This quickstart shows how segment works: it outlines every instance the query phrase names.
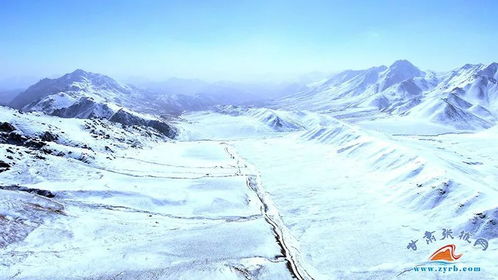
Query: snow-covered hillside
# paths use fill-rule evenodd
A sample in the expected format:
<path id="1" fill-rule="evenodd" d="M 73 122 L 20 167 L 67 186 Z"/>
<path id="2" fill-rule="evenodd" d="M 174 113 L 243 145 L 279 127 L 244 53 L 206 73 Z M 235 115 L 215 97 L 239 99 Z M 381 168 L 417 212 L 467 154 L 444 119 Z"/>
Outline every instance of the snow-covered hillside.
<path id="1" fill-rule="evenodd" d="M 466 129 L 489 128 L 495 124 L 498 116 L 498 89 L 497 74 L 498 64 L 494 63 L 487 65 L 467 65 L 446 73 L 437 73 L 430 71 L 422 71 L 406 60 L 395 61 L 390 67 L 382 66 L 356 71 L 350 70 L 339 73 L 324 81 L 316 83 L 308 90 L 287 97 L 277 102 L 275 107 L 328 112 L 342 118 L 355 120 L 360 119 L 395 115 L 415 119 L 423 119 L 438 123 L 449 125 L 459 129 Z"/>

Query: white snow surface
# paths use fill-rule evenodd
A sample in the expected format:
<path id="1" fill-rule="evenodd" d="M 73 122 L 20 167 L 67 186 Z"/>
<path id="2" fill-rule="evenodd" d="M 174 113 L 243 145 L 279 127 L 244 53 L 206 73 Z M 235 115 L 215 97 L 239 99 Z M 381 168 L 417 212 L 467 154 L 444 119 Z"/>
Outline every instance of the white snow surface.
<path id="1" fill-rule="evenodd" d="M 46 143 L 52 154 L 13 144 L 0 144 L 0 160 L 11 164 L 10 170 L 0 172 L 0 186 L 15 185 L 51 191 L 56 196 L 48 197 L 24 191 L 0 190 L 0 222 L 2 232 L 0 278 L 29 279 L 294 279 L 460 279 L 497 279 L 498 269 L 495 264 L 498 254 L 497 206 L 498 159 L 492 155 L 497 154 L 498 128 L 479 131 L 462 130 L 420 119 L 363 119 L 354 123 L 346 123 L 327 114 L 297 110 L 244 108 L 228 106 L 212 111 L 185 114 L 176 122 L 180 135 L 173 141 L 144 128 L 124 128 L 106 121 L 56 118 L 33 113 L 23 114 L 0 106 L 0 122 L 9 122 L 25 135 L 35 137 L 48 130 L 59 135 L 59 139 Z M 442 228 L 453 228 L 458 253 L 464 253 L 459 265 L 482 267 L 480 272 L 456 273 L 415 273 L 413 267 L 424 263 L 430 254 L 448 242 L 440 239 L 426 246 L 423 236 L 425 231 L 440 232 Z M 473 240 L 479 237 L 489 239 L 489 247 L 485 252 L 457 238 L 461 230 L 470 232 Z M 405 78 L 386 72 L 383 76 L 383 87 Z M 396 67 L 407 68 L 409 76 L 429 75 L 402 63 Z M 418 251 L 407 250 L 408 241 L 418 239 Z"/>

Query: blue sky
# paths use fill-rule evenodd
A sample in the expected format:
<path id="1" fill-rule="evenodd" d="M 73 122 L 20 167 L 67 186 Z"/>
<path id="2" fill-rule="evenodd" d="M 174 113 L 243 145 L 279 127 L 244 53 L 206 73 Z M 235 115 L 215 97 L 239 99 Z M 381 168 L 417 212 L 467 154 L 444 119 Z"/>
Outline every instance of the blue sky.
<path id="1" fill-rule="evenodd" d="M 137 76 L 159 80 L 172 76 L 208 79 L 246 79 L 320 71 L 331 72 L 351 68 L 355 69 L 390 63 L 397 59 L 408 59 L 423 69 L 446 70 L 467 63 L 487 63 L 498 60 L 498 1 L 436 1 L 321 1 L 233 0 L 229 1 L 189 0 L 178 1 L 76 0 L 69 1 L 21 0 L 0 0 L 0 79 L 13 76 L 48 76 L 69 72 L 77 68 L 104 73 L 121 78 Z"/>

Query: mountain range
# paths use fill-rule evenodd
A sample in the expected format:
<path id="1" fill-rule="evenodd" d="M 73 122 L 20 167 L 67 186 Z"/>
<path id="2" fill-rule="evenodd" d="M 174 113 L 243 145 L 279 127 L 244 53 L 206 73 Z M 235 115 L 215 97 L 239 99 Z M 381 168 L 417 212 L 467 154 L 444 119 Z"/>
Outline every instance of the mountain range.
<path id="1" fill-rule="evenodd" d="M 174 129 L 167 129 L 168 120 L 186 111 L 197 111 L 210 109 L 217 105 L 236 105 L 256 103 L 263 99 L 271 98 L 269 91 L 278 94 L 283 91 L 289 92 L 301 87 L 297 84 L 285 84 L 274 86 L 271 91 L 269 86 L 252 86 L 227 82 L 209 83 L 197 80 L 179 79 L 171 79 L 164 83 L 154 85 L 145 83 L 138 87 L 119 82 L 107 76 L 78 69 L 55 79 L 44 78 L 16 96 L 8 105 L 16 109 L 27 112 L 33 111 L 66 118 L 81 118 L 86 119 L 101 118 L 129 125 L 144 125 L 156 127 L 167 136 L 174 136 Z"/>
<path id="2" fill-rule="evenodd" d="M 140 124 L 161 122 L 165 124 L 166 120 L 152 116 L 178 115 L 186 111 L 196 111 L 213 109 L 217 105 L 233 105 L 250 104 L 281 109 L 316 111 L 351 121 L 376 118 L 401 117 L 409 119 L 425 120 L 465 130 L 488 128 L 496 124 L 498 116 L 498 64 L 468 64 L 447 72 L 437 72 L 420 69 L 407 60 L 399 60 L 388 66 L 377 66 L 362 70 L 347 70 L 304 86 L 294 85 L 285 89 L 287 95 L 281 99 L 283 88 L 269 104 L 263 96 L 257 94 L 258 87 L 245 92 L 232 84 L 222 83 L 210 84 L 197 80 L 175 79 L 153 89 L 140 88 L 119 82 L 107 76 L 89 72 L 79 69 L 55 79 L 44 79 L 31 86 L 12 100 L 9 105 L 14 108 L 24 111 L 39 111 L 46 114 L 69 118 L 103 118 L 136 125 Z M 271 92 L 264 95 L 271 96 Z"/>
<path id="3" fill-rule="evenodd" d="M 316 82 L 303 91 L 293 94 L 275 102 L 274 107 L 316 111 L 331 113 L 340 118 L 355 118 L 375 115 L 382 117 L 395 115 L 409 118 L 426 119 L 435 122 L 453 126 L 459 129 L 489 128 L 496 123 L 498 114 L 498 63 L 492 63 L 488 65 L 480 64 L 468 64 L 448 72 L 438 73 L 431 71 L 422 71 L 407 60 L 399 60 L 388 66 L 380 66 L 362 70 L 349 70 L 338 73 L 323 81 Z"/>

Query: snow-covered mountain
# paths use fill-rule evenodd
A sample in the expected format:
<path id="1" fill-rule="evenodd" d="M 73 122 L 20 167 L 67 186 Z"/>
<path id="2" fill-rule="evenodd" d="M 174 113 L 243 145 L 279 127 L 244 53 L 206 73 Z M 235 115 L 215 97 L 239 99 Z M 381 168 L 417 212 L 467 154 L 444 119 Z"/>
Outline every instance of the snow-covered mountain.
<path id="1" fill-rule="evenodd" d="M 331 112 L 340 117 L 351 118 L 375 114 L 384 116 L 389 115 L 410 116 L 414 118 L 425 119 L 440 123 L 447 124 L 462 129 L 487 128 L 495 124 L 498 114 L 498 108 L 497 63 L 486 65 L 481 64 L 473 65 L 468 64 L 452 71 L 443 73 L 437 73 L 430 71 L 422 71 L 407 60 L 398 60 L 388 67 L 384 66 L 374 67 L 364 70 L 349 70 L 336 74 L 324 81 L 317 82 L 308 89 L 277 101 L 277 107 L 327 112 Z"/>
<path id="2" fill-rule="evenodd" d="M 328 79 L 322 82 L 318 82 L 309 89 L 292 96 L 285 98 L 282 102 L 293 107 L 304 109 L 330 111 L 341 110 L 351 107 L 376 107 L 384 110 L 399 102 L 416 99 L 420 95 L 422 90 L 430 88 L 431 83 L 427 82 L 432 79 L 433 73 L 429 72 L 425 73 L 406 60 L 399 60 L 388 67 L 384 66 L 373 67 L 365 70 L 348 70 L 334 75 Z"/>
<path id="3" fill-rule="evenodd" d="M 96 102 L 110 102 L 119 104 L 132 97 L 133 89 L 129 86 L 120 83 L 104 75 L 89 72 L 80 69 L 56 79 L 50 79 L 46 78 L 31 86 L 14 99 L 11 103 L 12 107 L 26 111 L 33 110 L 41 110 L 46 113 L 51 113 L 55 110 L 67 107 L 76 103 L 82 98 L 92 99 Z"/>
<path id="4" fill-rule="evenodd" d="M 138 112 L 159 115 L 178 115 L 186 111 L 196 111 L 209 109 L 217 105 L 236 105 L 253 103 L 265 97 L 259 96 L 282 91 L 291 92 L 287 84 L 267 85 L 263 86 L 225 82 L 208 83 L 199 80 L 179 79 L 171 79 L 164 83 L 154 84 L 142 83 L 140 88 L 119 82 L 105 75 L 88 72 L 78 69 L 59 78 L 53 79 L 43 79 L 18 95 L 10 104 L 11 107 L 25 111 L 38 111 L 63 117 L 86 118 L 109 118 L 116 112 L 124 108 Z M 252 92 L 258 93 L 257 97 Z"/>
<path id="5" fill-rule="evenodd" d="M 141 110 L 146 97 L 143 92 L 136 88 L 118 82 L 107 76 L 78 69 L 57 79 L 44 79 L 33 85 L 16 97 L 10 104 L 14 108 L 24 111 L 34 111 L 66 118 L 81 118 L 85 119 L 96 118 L 102 118 L 128 125 L 137 125 L 152 126 L 168 137 L 173 137 L 176 133 L 174 128 L 170 127 L 166 122 L 151 115 L 145 114 L 136 110 Z"/>
<path id="6" fill-rule="evenodd" d="M 479 64 L 473 65 L 468 64 L 447 73 L 444 73 L 438 77 L 439 83 L 432 89 L 424 94 L 424 99 L 422 103 L 405 113 L 415 118 L 428 118 L 433 121 L 451 125 L 461 129 L 478 128 L 487 128 L 492 126 L 497 122 L 498 112 L 498 63 L 492 63 L 488 65 Z"/>

